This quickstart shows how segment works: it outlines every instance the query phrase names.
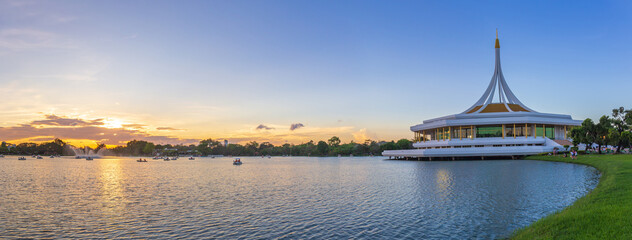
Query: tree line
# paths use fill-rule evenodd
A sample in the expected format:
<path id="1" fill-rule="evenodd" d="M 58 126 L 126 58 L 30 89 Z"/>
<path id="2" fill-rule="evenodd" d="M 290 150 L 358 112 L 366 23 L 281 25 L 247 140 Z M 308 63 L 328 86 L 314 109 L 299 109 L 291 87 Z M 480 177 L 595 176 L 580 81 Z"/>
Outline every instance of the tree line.
<path id="1" fill-rule="evenodd" d="M 202 156 L 217 155 L 246 156 L 282 156 L 286 155 L 301 156 L 326 156 L 349 155 L 361 156 L 380 155 L 382 151 L 387 150 L 408 149 L 412 149 L 412 141 L 407 139 L 401 139 L 396 142 L 395 141 L 385 142 L 386 141 L 377 142 L 369 139 L 362 143 L 357 143 L 352 141 L 348 143 L 341 143 L 341 141 L 337 136 L 333 136 L 329 140 L 316 142 L 312 141 L 300 144 L 289 144 L 275 145 L 269 142 L 264 142 L 260 143 L 253 141 L 243 144 L 237 144 L 233 143 L 225 145 L 221 141 L 210 139 L 201 140 L 197 145 L 193 144 L 189 145 L 174 145 L 168 144 L 162 145 L 140 140 L 134 140 L 129 142 L 124 146 L 118 146 L 110 149 L 115 155 L 124 156 L 140 156 L 163 155 L 169 156 L 180 155 L 198 155 Z"/>
<path id="2" fill-rule="evenodd" d="M 260 143 L 253 141 L 243 144 L 232 143 L 225 145 L 221 141 L 210 139 L 201 140 L 198 144 L 183 145 L 157 144 L 142 140 L 131 140 L 124 145 L 106 149 L 108 154 L 120 156 L 147 156 L 160 155 L 165 156 L 188 155 L 204 156 L 215 155 L 250 156 L 281 156 L 285 155 L 302 156 L 330 156 L 345 155 L 364 156 L 381 155 L 382 151 L 387 150 L 412 149 L 412 141 L 407 139 L 401 139 L 397 141 L 379 141 L 367 140 L 362 143 L 351 142 L 343 143 L 336 135 L 325 141 L 310 141 L 306 143 L 275 145 L 269 142 Z M 0 154 L 39 155 L 71 155 L 75 153 L 69 149 L 70 145 L 59 139 L 39 144 L 33 143 L 21 143 L 14 146 L 4 143 L 0 147 Z M 105 148 L 101 143 L 94 151 Z"/>
<path id="3" fill-rule="evenodd" d="M 626 110 L 623 106 L 612 110 L 611 116 L 603 115 L 596 124 L 592 119 L 588 118 L 582 122 L 581 126 L 571 129 L 570 134 L 574 145 L 585 144 L 589 150 L 593 145 L 597 145 L 597 150 L 601 155 L 603 146 L 611 146 L 615 147 L 615 153 L 620 153 L 622 149 L 628 148 L 632 147 L 632 110 Z"/>
<path id="4" fill-rule="evenodd" d="M 71 155 L 66 148 L 67 144 L 60 139 L 55 139 L 51 142 L 39 143 L 41 144 L 27 142 L 14 145 L 3 142 L 0 145 L 0 154 L 5 154 L 28 155 Z"/>

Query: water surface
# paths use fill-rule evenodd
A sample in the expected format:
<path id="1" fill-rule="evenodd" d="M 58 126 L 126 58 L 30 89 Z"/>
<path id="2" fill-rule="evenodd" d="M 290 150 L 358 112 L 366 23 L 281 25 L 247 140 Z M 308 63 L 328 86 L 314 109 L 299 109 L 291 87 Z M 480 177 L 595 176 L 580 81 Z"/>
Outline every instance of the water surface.
<path id="1" fill-rule="evenodd" d="M 513 231 L 571 204 L 596 186 L 599 174 L 594 168 L 572 164 L 522 160 L 433 162 L 389 161 L 379 157 L 334 158 L 296 157 L 242 158 L 243 166 L 233 166 L 229 158 L 201 158 L 191 161 L 184 158 L 169 162 L 150 160 L 146 163 L 135 162 L 133 158 L 108 158 L 91 161 L 65 158 L 17 161 L 17 157 L 8 156 L 0 162 L 0 238 L 165 238 L 221 238 L 230 239 L 285 238 L 297 239 L 362 238 L 458 239 L 507 237 Z"/>

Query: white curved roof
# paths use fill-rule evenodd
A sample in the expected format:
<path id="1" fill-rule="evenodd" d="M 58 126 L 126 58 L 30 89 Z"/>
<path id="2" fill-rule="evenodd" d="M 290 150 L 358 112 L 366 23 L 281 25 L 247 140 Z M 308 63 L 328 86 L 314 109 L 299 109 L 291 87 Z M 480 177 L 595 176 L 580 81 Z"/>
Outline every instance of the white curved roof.
<path id="1" fill-rule="evenodd" d="M 556 125 L 567 125 L 576 126 L 581 125 L 581 121 L 572 119 L 570 115 L 542 113 L 537 112 L 529 108 L 521 102 L 518 99 L 508 86 L 503 75 L 500 63 L 500 49 L 498 37 L 497 36 L 495 50 L 495 67 L 493 76 L 487 89 L 478 101 L 473 105 L 462 113 L 426 120 L 421 124 L 410 127 L 412 131 L 416 131 L 436 128 L 450 126 L 477 125 L 505 124 L 522 123 Z M 495 102 L 496 95 L 498 98 Z"/>

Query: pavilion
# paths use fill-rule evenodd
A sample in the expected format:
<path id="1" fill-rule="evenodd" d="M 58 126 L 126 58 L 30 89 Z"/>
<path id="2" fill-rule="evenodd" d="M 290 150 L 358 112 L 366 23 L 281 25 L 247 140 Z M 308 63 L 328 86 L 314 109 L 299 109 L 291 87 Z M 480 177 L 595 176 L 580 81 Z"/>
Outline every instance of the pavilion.
<path id="1" fill-rule="evenodd" d="M 571 145 L 567 134 L 571 127 L 581 125 L 581 121 L 572 119 L 570 115 L 542 113 L 533 110 L 522 103 L 511 90 L 506 82 L 502 72 L 500 61 L 500 46 L 497 34 L 495 45 L 495 67 L 493 75 L 488 87 L 479 100 L 466 110 L 460 113 L 427 120 L 420 124 L 409 127 L 414 133 L 414 149 L 402 150 L 386 150 L 382 154 L 389 157 L 426 160 L 475 158 L 482 159 L 486 157 L 516 157 L 564 150 L 563 145 Z"/>

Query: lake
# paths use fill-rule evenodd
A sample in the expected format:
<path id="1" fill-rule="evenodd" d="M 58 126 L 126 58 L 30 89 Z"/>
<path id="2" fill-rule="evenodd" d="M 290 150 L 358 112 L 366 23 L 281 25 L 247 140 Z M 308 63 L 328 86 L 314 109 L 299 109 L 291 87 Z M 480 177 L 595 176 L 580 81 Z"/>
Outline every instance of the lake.
<path id="1" fill-rule="evenodd" d="M 258 238 L 319 239 L 342 238 L 383 239 L 387 238 L 432 239 L 485 239 L 507 237 L 514 231 L 554 212 L 561 210 L 592 190 L 598 184 L 599 172 L 592 167 L 563 163 L 522 160 L 424 162 L 386 160 L 382 157 L 325 158 L 309 157 L 276 157 L 268 158 L 242 157 L 243 166 L 232 166 L 232 158 L 198 158 L 192 161 L 183 157 L 176 161 L 150 160 L 140 164 L 133 158 L 105 158 L 89 161 L 67 157 L 37 160 L 28 156 L 26 161 L 18 161 L 16 156 L 0 157 L 0 238 L 158 238 L 162 239 L 191 238 L 253 239 Z"/>

